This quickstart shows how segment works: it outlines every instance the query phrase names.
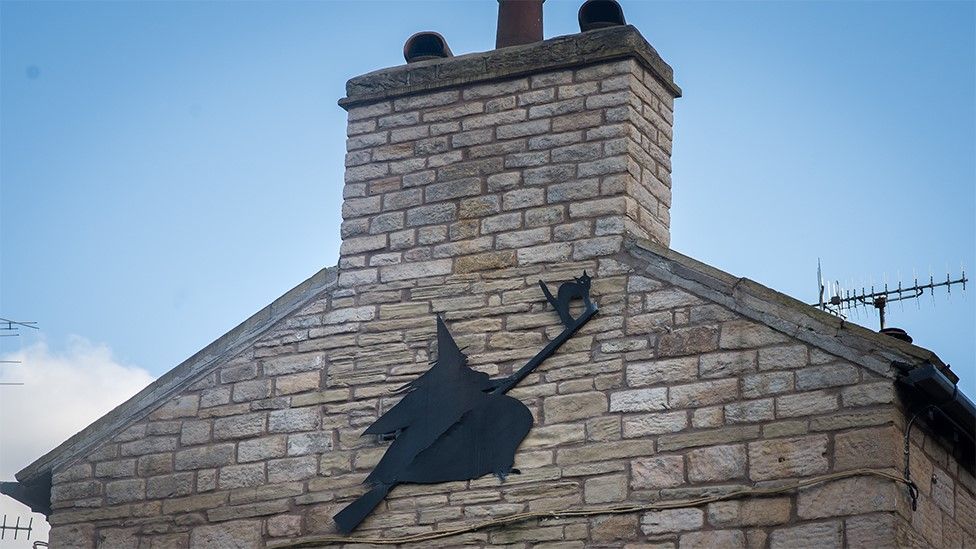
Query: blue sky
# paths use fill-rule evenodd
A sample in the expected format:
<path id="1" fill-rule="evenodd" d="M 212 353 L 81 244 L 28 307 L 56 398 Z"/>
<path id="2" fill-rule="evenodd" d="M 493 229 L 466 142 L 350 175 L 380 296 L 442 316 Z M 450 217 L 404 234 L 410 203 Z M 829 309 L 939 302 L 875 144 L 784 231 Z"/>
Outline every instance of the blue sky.
<path id="1" fill-rule="evenodd" d="M 40 333 L 0 341 L 0 352 L 13 352 L 42 340 L 51 354 L 68 353 L 75 335 L 111 351 L 114 361 L 160 375 L 302 280 L 337 261 L 346 114 L 336 105 L 348 77 L 400 63 L 403 41 L 416 30 L 439 30 L 457 55 L 494 47 L 495 0 L 447 2 L 60 2 L 0 3 L 0 306 L 2 316 L 39 321 Z M 809 302 L 815 301 L 817 258 L 830 278 L 860 284 L 934 273 L 938 278 L 976 264 L 976 110 L 974 3 L 767 3 L 645 2 L 623 1 L 626 16 L 672 66 L 685 94 L 676 104 L 672 248 Z M 976 395 L 974 296 L 957 292 L 891 308 L 888 318 L 953 365 L 970 397 Z M 548 0 L 545 5 L 546 37 L 575 32 L 578 1 Z M 27 364 L 1 372 L 4 380 L 18 380 Z M 864 315 L 854 320 L 876 329 L 876 317 Z"/>

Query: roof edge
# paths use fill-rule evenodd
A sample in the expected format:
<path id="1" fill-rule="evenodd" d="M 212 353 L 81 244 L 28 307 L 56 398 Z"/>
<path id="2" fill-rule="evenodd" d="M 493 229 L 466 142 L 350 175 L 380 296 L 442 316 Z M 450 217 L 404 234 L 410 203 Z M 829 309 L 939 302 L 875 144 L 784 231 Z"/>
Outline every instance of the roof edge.
<path id="1" fill-rule="evenodd" d="M 333 266 L 321 270 L 293 288 L 157 379 L 138 393 L 18 472 L 15 477 L 20 483 L 28 483 L 79 456 L 92 448 L 135 419 L 151 412 L 155 405 L 179 391 L 218 361 L 245 348 L 282 319 L 336 284 L 338 268 Z"/>
<path id="2" fill-rule="evenodd" d="M 628 234 L 624 247 L 633 255 L 646 261 L 649 273 L 668 281 L 690 292 L 721 304 L 736 312 L 811 345 L 860 365 L 880 375 L 895 378 L 891 365 L 893 361 L 907 362 L 914 365 L 928 362 L 942 369 L 947 367 L 936 354 L 929 350 L 871 330 L 839 318 L 747 278 L 737 277 L 645 239 Z"/>

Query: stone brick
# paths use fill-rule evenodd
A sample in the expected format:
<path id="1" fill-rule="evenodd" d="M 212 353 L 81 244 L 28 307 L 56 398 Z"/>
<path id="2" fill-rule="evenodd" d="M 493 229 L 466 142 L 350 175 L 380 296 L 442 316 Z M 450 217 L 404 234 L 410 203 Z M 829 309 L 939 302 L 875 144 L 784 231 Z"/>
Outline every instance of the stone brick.
<path id="1" fill-rule="evenodd" d="M 584 484 L 584 501 L 589 504 L 593 504 L 615 502 L 623 501 L 627 495 L 627 477 L 624 475 L 612 475 L 608 476 L 587 479 Z"/>
<path id="2" fill-rule="evenodd" d="M 316 371 L 311 371 L 276 377 L 274 382 L 275 386 L 275 393 L 279 395 L 285 395 L 314 390 L 319 389 L 320 379 L 320 373 Z"/>
<path id="3" fill-rule="evenodd" d="M 812 415 L 831 411 L 838 408 L 838 399 L 836 395 L 831 394 L 820 391 L 801 393 L 781 396 L 776 398 L 776 417 L 785 418 Z"/>
<path id="4" fill-rule="evenodd" d="M 727 404 L 724 409 L 725 420 L 729 423 L 742 423 L 768 421 L 774 419 L 774 406 L 773 399 L 761 399 L 763 400 L 739 401 Z"/>
<path id="5" fill-rule="evenodd" d="M 889 514 L 875 514 L 850 518 L 845 521 L 845 535 L 849 548 L 866 548 L 897 547 L 896 537 L 895 517 Z"/>
<path id="6" fill-rule="evenodd" d="M 141 479 L 127 479 L 108 482 L 105 485 L 105 500 L 108 505 L 112 505 L 129 502 L 137 501 L 145 499 L 145 480 Z"/>
<path id="7" fill-rule="evenodd" d="M 830 365 L 814 366 L 800 369 L 795 372 L 796 388 L 802 391 L 854 384 L 859 380 L 859 372 L 856 367 L 846 364 L 828 364 Z"/>
<path id="8" fill-rule="evenodd" d="M 731 500 L 708 504 L 708 520 L 711 525 L 723 527 L 764 526 L 783 524 L 790 520 L 792 509 L 791 497 L 768 497 L 766 498 L 752 498 L 740 500 Z"/>
<path id="9" fill-rule="evenodd" d="M 421 261 L 381 267 L 380 274 L 381 281 L 389 282 L 449 274 L 452 270 L 452 259 L 436 259 L 429 261 Z"/>
<path id="10" fill-rule="evenodd" d="M 230 489 L 260 486 L 266 482 L 265 471 L 265 464 L 261 462 L 238 465 L 232 465 L 220 468 L 219 475 L 218 485 L 220 489 Z"/>
<path id="11" fill-rule="evenodd" d="M 268 376 L 274 376 L 314 370 L 321 370 L 325 365 L 324 355 L 320 353 L 307 353 L 265 359 L 262 366 L 264 374 Z M 370 310 L 375 315 L 374 307 L 357 309 L 343 309 L 330 313 L 330 320 L 334 320 L 337 324 L 371 319 Z"/>
<path id="12" fill-rule="evenodd" d="M 581 446 L 557 449 L 557 463 L 561 465 L 568 465 L 581 463 L 602 461 L 646 455 L 653 453 L 652 441 L 640 440 L 632 441 L 622 441 L 586 444 Z"/>
<path id="13" fill-rule="evenodd" d="M 877 404 L 888 404 L 893 402 L 895 397 L 894 383 L 890 381 L 884 381 L 873 383 L 862 383 L 852 387 L 847 387 L 842 390 L 841 395 L 842 402 L 844 407 L 848 407 L 867 406 Z"/>
<path id="14" fill-rule="evenodd" d="M 843 547 L 843 530 L 842 523 L 837 521 L 823 523 L 807 524 L 791 527 L 772 530 L 770 549 L 794 549 L 800 547 L 814 547 L 827 549 L 834 548 L 839 549 Z"/>
<path id="15" fill-rule="evenodd" d="M 658 354 L 662 357 L 684 356 L 712 351 L 718 349 L 718 330 L 708 326 L 696 326 L 694 327 L 677 329 L 660 337 L 658 341 Z"/>
<path id="16" fill-rule="evenodd" d="M 137 463 L 137 472 L 139 476 L 147 476 L 168 473 L 174 471 L 174 454 L 170 453 L 162 453 L 160 454 L 153 454 L 139 457 Z"/>
<path id="17" fill-rule="evenodd" d="M 721 328 L 720 345 L 722 349 L 744 349 L 760 347 L 787 342 L 788 338 L 783 334 L 763 325 L 748 321 L 737 320 L 723 323 Z"/>
<path id="18" fill-rule="evenodd" d="M 898 486 L 887 479 L 880 479 L 872 477 L 853 477 L 811 487 L 800 491 L 797 498 L 797 515 L 803 519 L 813 519 L 894 510 L 898 499 Z"/>
<path id="19" fill-rule="evenodd" d="M 869 467 L 876 467 L 881 468 L 897 466 L 901 451 L 901 438 L 894 428 L 889 427 L 877 429 L 864 429 L 836 434 L 834 438 L 834 470 L 842 470 Z"/>
<path id="20" fill-rule="evenodd" d="M 674 386 L 669 389 L 669 407 L 676 408 L 701 407 L 731 401 L 737 398 L 738 383 L 736 379 L 724 379 L 685 385 Z"/>
<path id="21" fill-rule="evenodd" d="M 566 422 L 580 419 L 584 419 L 597 416 L 607 411 L 607 399 L 603 393 L 591 392 L 566 395 L 548 396 L 543 402 L 543 411 L 547 424 Z"/>
<path id="22" fill-rule="evenodd" d="M 760 426 L 747 426 L 727 427 L 694 432 L 658 436 L 658 451 L 665 452 L 697 447 L 737 442 L 758 438 L 760 431 Z"/>
<path id="23" fill-rule="evenodd" d="M 192 529 L 190 543 L 191 547 L 220 547 L 226 549 L 249 549 L 263 545 L 261 530 L 261 521 L 253 520 L 251 521 L 238 521 L 222 522 L 217 524 L 198 526 Z"/>
<path id="24" fill-rule="evenodd" d="M 663 388 L 655 388 L 651 389 L 634 389 L 630 390 L 613 392 L 610 396 L 610 412 L 629 412 L 652 411 L 662 410 L 667 408 L 667 389 Z"/>
<path id="25" fill-rule="evenodd" d="M 318 468 L 318 458 L 315 456 L 306 456 L 301 457 L 271 460 L 267 462 L 268 482 L 273 483 L 277 483 L 291 481 L 304 480 L 316 476 Z"/>
<path id="26" fill-rule="evenodd" d="M 162 499 L 177 496 L 184 496 L 192 494 L 194 490 L 194 473 L 190 472 L 180 473 L 150 477 L 146 482 L 146 497 L 150 499 Z"/>
<path id="27" fill-rule="evenodd" d="M 746 450 L 743 445 L 730 445 L 709 447 L 694 450 L 688 453 L 688 477 L 691 482 L 710 482 L 741 478 L 746 476 L 747 459 Z"/>
<path id="28" fill-rule="evenodd" d="M 623 421 L 623 435 L 626 439 L 650 435 L 678 432 L 688 427 L 687 412 L 679 411 L 677 412 L 667 412 L 626 417 Z"/>
<path id="29" fill-rule="evenodd" d="M 828 438 L 824 434 L 804 437 L 769 440 L 753 442 L 748 445 L 751 480 L 763 480 L 796 476 L 808 476 L 826 472 L 828 468 Z"/>
<path id="30" fill-rule="evenodd" d="M 631 461 L 632 489 L 656 489 L 680 486 L 685 483 L 684 476 L 684 462 L 681 456 L 652 456 Z"/>
<path id="31" fill-rule="evenodd" d="M 300 456 L 310 454 L 316 454 L 331 451 L 333 447 L 333 441 L 331 432 L 316 432 L 314 433 L 301 433 L 288 435 L 287 446 L 287 451 L 289 456 Z"/>
<path id="32" fill-rule="evenodd" d="M 94 470 L 95 476 L 101 478 L 123 478 L 135 475 L 136 463 L 136 459 L 125 459 L 121 460 L 107 461 L 97 463 Z M 63 478 L 56 481 L 56 483 L 64 482 Z M 85 463 L 84 466 L 90 468 L 89 464 Z"/>
<path id="33" fill-rule="evenodd" d="M 756 370 L 756 357 L 757 355 L 755 351 L 740 351 L 736 352 L 726 352 L 705 354 L 700 356 L 699 363 L 699 372 L 702 378 L 714 378 L 736 376 L 752 371 Z"/>
<path id="34" fill-rule="evenodd" d="M 641 530 L 647 535 L 657 535 L 696 530 L 702 527 L 704 523 L 704 513 L 698 508 L 684 508 L 658 511 L 647 513 L 641 517 Z"/>
<path id="35" fill-rule="evenodd" d="M 199 395 L 184 395 L 175 398 L 167 402 L 150 414 L 150 419 L 157 420 L 173 419 L 187 417 L 195 417 L 199 408 Z"/>
<path id="36" fill-rule="evenodd" d="M 280 515 L 269 518 L 267 522 L 268 534 L 273 537 L 296 536 L 301 533 L 302 523 L 302 515 Z"/>
<path id="37" fill-rule="evenodd" d="M 768 372 L 765 373 L 746 375 L 741 378 L 742 397 L 746 398 L 757 398 L 792 391 L 794 388 L 793 372 Z"/>
<path id="38" fill-rule="evenodd" d="M 248 462 L 265 460 L 271 458 L 284 457 L 286 454 L 286 438 L 284 434 L 244 440 L 239 443 L 237 449 L 237 462 Z"/>
<path id="39" fill-rule="evenodd" d="M 516 251 L 512 250 L 505 251 L 490 252 L 459 257 L 455 259 L 455 269 L 457 273 L 466 273 L 507 268 L 515 265 L 517 261 Z"/>
<path id="40" fill-rule="evenodd" d="M 730 549 L 746 549 L 746 534 L 740 530 L 714 530 L 712 531 L 693 532 L 681 535 L 678 546 L 682 549 L 711 549 L 715 548 Z"/>
<path id="41" fill-rule="evenodd" d="M 759 351 L 758 364 L 760 370 L 771 370 L 794 369 L 800 368 L 804 366 L 808 363 L 808 356 L 807 347 L 803 345 L 789 345 L 762 349 Z"/>
<path id="42" fill-rule="evenodd" d="M 201 469 L 205 468 L 216 467 L 233 463 L 235 454 L 235 448 L 233 443 L 226 443 L 195 447 L 179 451 L 175 455 L 175 470 L 182 470 Z"/>
<path id="43" fill-rule="evenodd" d="M 213 433 L 215 440 L 224 440 L 250 437 L 264 433 L 266 422 L 266 417 L 264 413 L 253 413 L 249 414 L 215 419 Z"/>
<path id="44" fill-rule="evenodd" d="M 671 384 L 675 382 L 692 380 L 697 377 L 698 357 L 684 357 L 682 358 L 659 360 L 651 362 L 642 362 L 628 363 L 626 369 L 626 377 L 628 384 L 633 387 L 661 384 Z"/>

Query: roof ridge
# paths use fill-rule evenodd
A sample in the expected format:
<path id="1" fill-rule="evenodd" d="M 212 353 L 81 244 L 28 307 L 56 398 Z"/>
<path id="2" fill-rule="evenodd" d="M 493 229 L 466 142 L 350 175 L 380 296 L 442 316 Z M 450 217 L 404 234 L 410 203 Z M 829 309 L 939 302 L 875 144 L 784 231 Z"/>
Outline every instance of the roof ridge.
<path id="1" fill-rule="evenodd" d="M 649 274 L 668 281 L 692 293 L 723 305 L 744 316 L 823 350 L 851 361 L 885 377 L 894 378 L 890 362 L 897 360 L 914 364 L 929 362 L 944 370 L 946 366 L 934 352 L 844 320 L 748 278 L 735 276 L 643 238 L 628 233 L 623 248 L 633 256 L 646 262 Z"/>

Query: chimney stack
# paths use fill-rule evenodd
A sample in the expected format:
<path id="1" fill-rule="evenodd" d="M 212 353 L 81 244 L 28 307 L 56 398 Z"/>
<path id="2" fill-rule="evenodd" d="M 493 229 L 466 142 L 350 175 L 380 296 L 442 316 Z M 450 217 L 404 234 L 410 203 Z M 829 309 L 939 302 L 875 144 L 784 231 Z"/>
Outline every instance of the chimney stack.
<path id="1" fill-rule="evenodd" d="M 543 4 L 545 0 L 499 0 L 499 4 L 496 42 L 496 49 L 541 41 L 543 37 Z"/>
<path id="2" fill-rule="evenodd" d="M 542 41 L 542 0 L 500 0 L 497 50 L 451 57 L 439 37 L 426 32 L 411 39 L 405 53 L 412 62 L 356 77 L 347 82 L 347 97 L 339 102 L 349 113 L 339 283 L 343 287 L 392 283 L 431 277 L 460 276 L 545 265 L 548 269 L 580 267 L 581 263 L 617 255 L 627 234 L 669 245 L 671 193 L 670 161 L 674 99 L 681 95 L 670 68 L 634 27 L 620 24 L 623 16 L 612 9 L 618 4 L 589 2 L 583 20 L 603 27 Z"/>

